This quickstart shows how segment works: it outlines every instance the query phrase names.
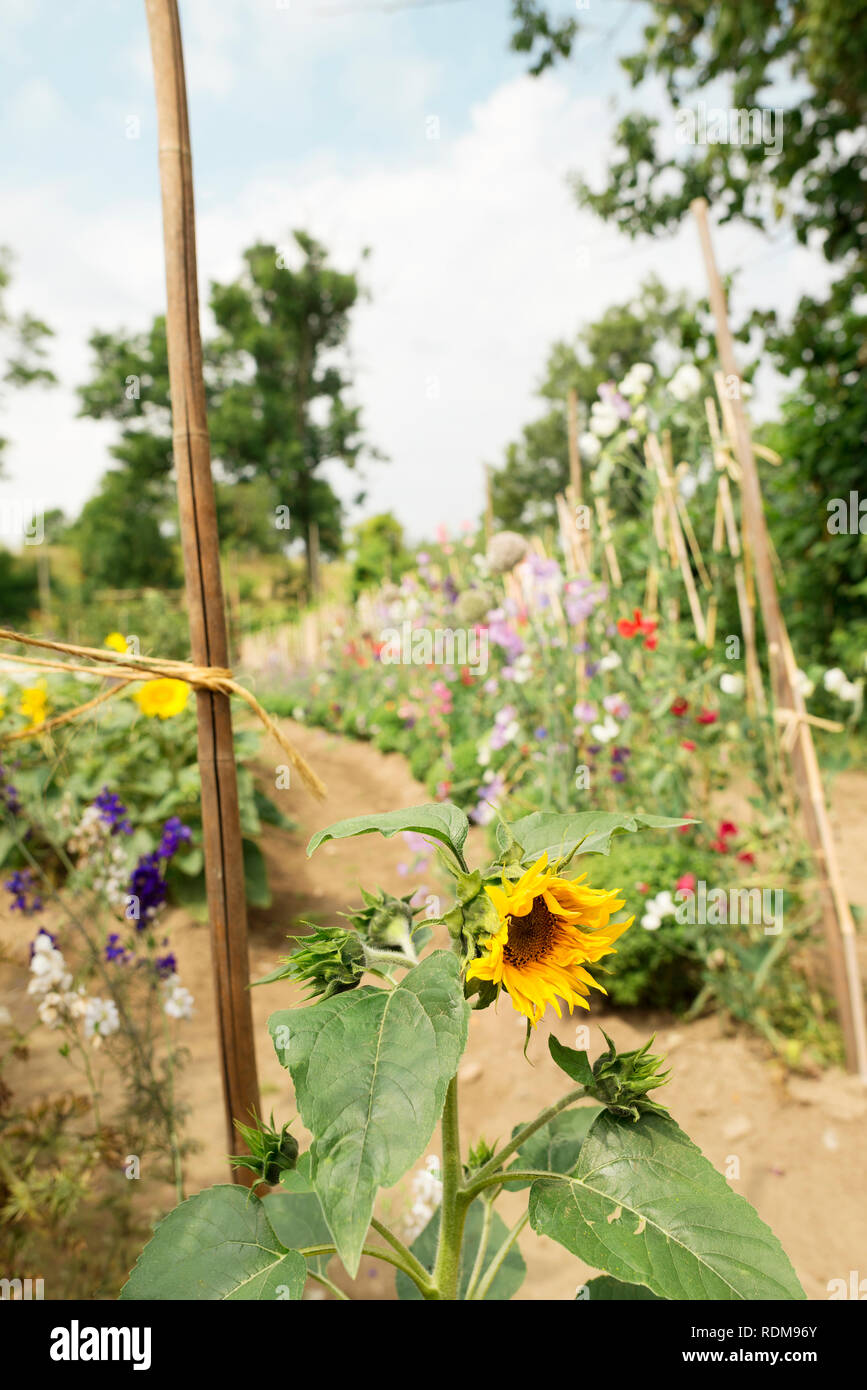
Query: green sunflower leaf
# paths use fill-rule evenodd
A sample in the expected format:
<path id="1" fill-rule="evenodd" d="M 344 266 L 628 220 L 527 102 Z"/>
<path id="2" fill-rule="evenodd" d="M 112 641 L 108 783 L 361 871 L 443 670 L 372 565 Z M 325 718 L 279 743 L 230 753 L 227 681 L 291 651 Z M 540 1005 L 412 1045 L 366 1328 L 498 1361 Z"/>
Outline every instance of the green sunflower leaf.
<path id="1" fill-rule="evenodd" d="M 594 1081 L 593 1071 L 587 1052 L 572 1049 L 561 1043 L 554 1034 L 549 1034 L 548 1047 L 553 1060 L 562 1071 L 578 1084 L 587 1087 L 592 1086 Z"/>
<path id="2" fill-rule="evenodd" d="M 297 1250 L 287 1248 L 278 1237 L 262 1202 L 243 1186 L 218 1184 L 183 1202 L 158 1224 L 119 1296 L 122 1300 L 166 1301 L 171 1300 L 301 1300 L 307 1276 L 306 1262 Z"/>
<path id="3" fill-rule="evenodd" d="M 576 1300 L 581 1301 L 662 1301 L 645 1286 L 625 1283 L 609 1276 L 602 1275 L 591 1279 L 576 1293 Z"/>
<path id="4" fill-rule="evenodd" d="M 587 1263 L 627 1283 L 643 1285 L 665 1300 L 720 1300 L 803 1299 L 805 1295 L 778 1240 L 746 1200 L 733 1190 L 671 1118 L 647 1113 L 634 1123 L 606 1114 L 599 1117 L 582 1145 L 577 1165 L 569 1177 L 536 1180 L 530 1192 L 530 1222 L 537 1234 L 550 1236 Z"/>
<path id="5" fill-rule="evenodd" d="M 538 859 L 544 852 L 552 859 L 568 856 L 577 847 L 579 853 L 609 854 L 611 838 L 614 834 L 635 832 L 644 827 L 658 829 L 670 829 L 695 822 L 685 819 L 670 818 L 640 813 L 635 814 L 599 812 L 564 813 L 534 812 L 511 824 L 511 837 L 506 836 L 503 826 L 499 826 L 497 832 L 498 843 L 503 851 L 508 850 L 510 838 L 518 840 L 523 848 L 523 862 Z"/>
<path id="6" fill-rule="evenodd" d="M 455 1073 L 466 1043 L 469 1009 L 463 995 L 457 958 L 449 952 L 436 951 L 408 973 L 393 990 L 362 988 L 305 1008 L 272 1014 L 268 1024 L 280 1059 L 290 1070 L 302 1119 L 314 1137 L 310 1150 L 310 1176 L 344 1266 L 353 1278 L 357 1270 L 378 1187 L 392 1185 L 423 1152 L 442 1111 L 447 1084 Z"/>
<path id="7" fill-rule="evenodd" d="M 309 858 L 323 842 L 371 833 L 379 833 L 388 838 L 405 831 L 426 835 L 447 846 L 459 859 L 468 834 L 469 824 L 464 812 L 450 802 L 424 804 L 404 809 L 349 818 L 337 822 L 315 834 L 310 841 L 306 852 Z"/>
<path id="8" fill-rule="evenodd" d="M 478 1199 L 472 1203 L 467 1212 L 461 1256 L 458 1299 L 465 1299 L 481 1241 L 484 1219 L 484 1204 Z M 516 1242 L 511 1247 L 485 1296 L 485 1301 L 502 1301 L 511 1299 L 521 1286 L 526 1274 L 526 1266 Z M 440 1220 L 439 1208 L 410 1248 L 425 1268 L 432 1272 L 435 1259 Z M 496 1253 L 506 1239 L 508 1232 L 505 1224 L 498 1214 L 494 1211 L 483 1266 L 483 1277 Z M 399 1299 L 408 1301 L 421 1300 L 422 1295 L 411 1279 L 399 1270 L 396 1282 Z"/>
<path id="9" fill-rule="evenodd" d="M 517 1157 L 512 1167 L 518 1170 L 546 1171 L 557 1175 L 568 1175 L 574 1170 L 579 1158 L 581 1148 L 594 1121 L 603 1112 L 603 1106 L 582 1106 L 562 1112 L 533 1134 L 517 1151 Z M 510 1182 L 507 1191 L 517 1191 L 530 1186 L 530 1179 L 519 1182 Z"/>

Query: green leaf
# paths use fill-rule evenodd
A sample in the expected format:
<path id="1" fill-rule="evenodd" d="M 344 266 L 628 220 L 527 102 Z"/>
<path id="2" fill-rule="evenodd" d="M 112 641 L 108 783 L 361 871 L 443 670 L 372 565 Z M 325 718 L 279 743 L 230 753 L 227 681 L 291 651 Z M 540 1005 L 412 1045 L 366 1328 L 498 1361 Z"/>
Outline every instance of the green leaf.
<path id="1" fill-rule="evenodd" d="M 307 1247 L 324 1244 L 332 1244 L 332 1238 L 318 1198 L 312 1190 L 306 1191 L 285 1190 L 266 1195 L 262 1200 L 266 1215 L 281 1244 L 290 1249 L 299 1251 Z M 323 1272 L 332 1255 L 307 1256 L 308 1263 L 319 1272 Z M 289 1188 L 289 1184 L 281 1180 L 281 1185 L 284 1189 Z M 295 1170 L 287 1170 L 287 1176 L 294 1176 Z"/>
<path id="2" fill-rule="evenodd" d="M 634 1123 L 606 1114 L 597 1119 L 582 1146 L 577 1166 L 569 1178 L 536 1180 L 530 1192 L 530 1219 L 533 1229 L 556 1240 L 581 1259 L 625 1282 L 645 1285 L 662 1298 L 672 1300 L 803 1299 L 805 1295 L 779 1242 L 746 1200 L 735 1193 L 672 1119 L 647 1113 Z"/>
<path id="3" fill-rule="evenodd" d="M 288 831 L 293 831 L 297 829 L 297 824 L 286 815 L 265 792 L 255 786 L 253 793 L 254 805 L 257 813 L 262 822 L 277 826 Z"/>
<path id="4" fill-rule="evenodd" d="M 467 1212 L 461 1254 L 459 1284 L 459 1299 L 465 1299 L 481 1240 L 484 1217 L 484 1207 L 481 1199 L 475 1199 Z M 516 1242 L 510 1249 L 485 1296 L 485 1301 L 501 1301 L 511 1299 L 521 1286 L 526 1274 L 526 1266 Z M 440 1209 L 436 1210 L 425 1228 L 413 1243 L 411 1249 L 423 1266 L 432 1273 L 435 1260 L 440 1221 Z M 506 1239 L 508 1231 L 501 1217 L 494 1211 L 484 1263 L 484 1272 L 488 1269 L 493 1258 Z M 399 1299 L 407 1301 L 421 1300 L 422 1295 L 411 1279 L 399 1270 L 396 1281 Z"/>
<path id="5" fill-rule="evenodd" d="M 467 817 L 458 807 L 448 802 L 426 804 L 399 810 L 349 818 L 338 822 L 315 834 L 310 841 L 307 852 L 309 858 L 323 842 L 332 839 L 341 839 L 376 832 L 388 838 L 407 830 L 429 836 L 450 848 L 459 858 L 465 842 L 469 827 Z"/>
<path id="6" fill-rule="evenodd" d="M 247 902 L 253 907 L 268 908 L 271 904 L 272 898 L 268 882 L 267 868 L 263 853 L 256 842 L 246 838 L 242 841 L 244 864 L 245 886 Z"/>
<path id="7" fill-rule="evenodd" d="M 609 853 L 612 836 L 617 833 L 634 832 L 643 827 L 669 829 L 694 822 L 683 819 L 676 819 L 651 815 L 601 812 L 567 813 L 532 812 L 510 826 L 514 836 L 523 847 L 523 861 L 537 859 L 546 851 L 551 859 L 566 856 L 578 845 L 580 853 Z M 503 850 L 508 849 L 508 840 L 501 825 L 497 831 L 498 843 Z"/>
<path id="8" fill-rule="evenodd" d="M 279 1011 L 268 1020 L 280 1061 L 290 1069 L 302 1119 L 314 1137 L 311 1147 L 311 1177 L 341 1258 L 351 1276 L 356 1274 L 378 1187 L 392 1185 L 422 1153 L 441 1114 L 447 1084 L 455 1072 L 466 1043 L 469 1010 L 460 985 L 459 963 L 453 954 L 438 950 L 412 969 L 394 990 L 363 988 L 335 996 L 307 1008 Z"/>
<path id="9" fill-rule="evenodd" d="M 550 1053 L 556 1065 L 578 1084 L 587 1087 L 593 1085 L 594 1077 L 589 1057 L 586 1051 L 574 1050 L 561 1043 L 554 1034 L 549 1034 L 548 1044 Z"/>
<path id="10" fill-rule="evenodd" d="M 517 1151 L 517 1158 L 512 1166 L 518 1170 L 542 1170 L 555 1174 L 570 1174 L 576 1166 L 583 1143 L 593 1123 L 604 1108 L 596 1105 L 582 1106 L 562 1112 L 533 1134 Z M 507 1191 L 517 1191 L 530 1186 L 530 1180 L 509 1184 Z"/>
<path id="11" fill-rule="evenodd" d="M 589 1280 L 585 1286 L 589 1297 L 588 1301 L 662 1301 L 645 1286 L 624 1283 L 609 1276 L 603 1275 Z M 580 1301 L 580 1293 L 576 1297 Z"/>
<path id="12" fill-rule="evenodd" d="M 217 1184 L 182 1203 L 160 1222 L 118 1297 L 123 1300 L 241 1300 L 286 1299 L 300 1301 L 307 1275 L 305 1259 L 295 1250 L 287 1249 L 279 1240 L 260 1200 L 242 1186 Z"/>

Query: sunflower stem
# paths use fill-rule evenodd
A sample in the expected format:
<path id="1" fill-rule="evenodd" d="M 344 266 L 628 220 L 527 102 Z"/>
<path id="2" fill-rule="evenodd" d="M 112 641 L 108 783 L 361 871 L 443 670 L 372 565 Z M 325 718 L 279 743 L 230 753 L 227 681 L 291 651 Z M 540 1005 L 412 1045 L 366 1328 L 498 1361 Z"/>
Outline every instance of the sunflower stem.
<path id="1" fill-rule="evenodd" d="M 513 1154 L 536 1132 L 562 1111 L 586 1094 L 584 1087 L 580 1085 L 569 1092 L 557 1102 L 543 1110 L 536 1119 L 519 1129 L 512 1139 L 472 1176 L 471 1180 L 462 1190 L 462 1197 L 470 1201 L 486 1186 L 490 1185 L 486 1180 L 496 1174 L 506 1160 Z"/>
<path id="2" fill-rule="evenodd" d="M 467 1301 L 472 1299 L 475 1288 L 483 1273 L 485 1256 L 488 1248 L 492 1226 L 494 1202 L 497 1196 L 497 1192 L 491 1192 L 484 1200 L 483 1204 L 484 1208 L 483 1225 L 476 1258 L 465 1295 Z"/>
<path id="3" fill-rule="evenodd" d="M 503 1243 L 495 1253 L 487 1270 L 474 1291 L 469 1297 L 476 1301 L 484 1300 L 498 1272 L 522 1230 L 529 1220 L 529 1209 L 524 1212 L 511 1229 Z"/>
<path id="4" fill-rule="evenodd" d="M 442 1172 L 443 1190 L 439 1236 L 433 1275 L 433 1283 L 436 1290 L 435 1297 L 443 1301 L 457 1301 L 462 1237 L 468 1202 L 463 1201 L 460 1184 L 462 1173 L 460 1151 L 457 1076 L 451 1079 L 447 1090 L 442 1119 Z"/>

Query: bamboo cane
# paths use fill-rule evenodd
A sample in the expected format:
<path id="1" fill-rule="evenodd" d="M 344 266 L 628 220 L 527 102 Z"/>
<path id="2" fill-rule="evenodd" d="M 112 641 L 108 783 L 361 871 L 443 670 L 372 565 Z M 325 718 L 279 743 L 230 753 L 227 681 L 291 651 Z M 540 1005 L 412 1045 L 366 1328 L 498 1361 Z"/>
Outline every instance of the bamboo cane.
<path id="1" fill-rule="evenodd" d="M 176 0 L 146 0 L 156 95 L 167 292 L 166 326 L 177 487 L 192 657 L 202 667 L 228 666 L 227 637 L 203 375 L 198 300 L 193 187 L 182 42 Z M 229 1152 L 245 1152 L 233 1122 L 260 1112 L 250 995 L 244 866 L 229 696 L 204 689 L 196 694 L 206 886 L 210 925 L 226 1121 Z M 243 1184 L 254 1178 L 245 1169 L 235 1169 L 232 1177 Z"/>
<path id="2" fill-rule="evenodd" d="M 740 468 L 743 505 L 771 664 L 772 678 L 777 709 L 791 710 L 798 723 L 798 736 L 790 755 L 807 834 L 818 872 L 824 926 L 837 1005 L 845 1043 L 847 1064 L 867 1084 L 867 1020 L 857 961 L 854 923 L 843 884 L 824 796 L 820 771 L 802 694 L 796 676 L 796 665 L 779 601 L 770 552 L 760 484 L 746 412 L 739 393 L 731 402 L 737 459 Z M 740 382 L 724 291 L 714 256 L 706 200 L 698 198 L 691 205 L 697 224 L 709 284 L 710 300 L 715 322 L 717 344 L 724 373 Z"/>
<path id="3" fill-rule="evenodd" d="M 669 523 L 669 536 L 673 542 L 676 561 L 680 568 L 697 636 L 701 643 L 706 643 L 706 623 L 699 599 L 673 494 L 675 484 L 656 436 L 651 433 L 646 442 L 647 455 L 656 470 Z"/>

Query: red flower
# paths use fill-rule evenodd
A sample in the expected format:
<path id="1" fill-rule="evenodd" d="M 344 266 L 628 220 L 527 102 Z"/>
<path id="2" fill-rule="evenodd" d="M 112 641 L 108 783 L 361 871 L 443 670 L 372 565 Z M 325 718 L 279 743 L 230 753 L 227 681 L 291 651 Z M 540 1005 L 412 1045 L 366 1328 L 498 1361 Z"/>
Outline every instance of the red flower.
<path id="1" fill-rule="evenodd" d="M 658 635 L 654 633 L 645 638 L 644 645 L 645 648 L 651 651 L 656 650 L 658 643 Z"/>
<path id="2" fill-rule="evenodd" d="M 718 839 L 711 843 L 711 849 L 719 853 L 727 853 L 729 848 L 727 841 Z"/>
<path id="3" fill-rule="evenodd" d="M 649 890 L 649 885 L 644 882 L 636 882 L 635 886 L 635 890 L 645 895 Z"/>
<path id="4" fill-rule="evenodd" d="M 677 717 L 683 717 L 686 713 L 689 707 L 688 701 L 681 697 L 676 697 L 670 708 L 670 713 Z"/>
<path id="5" fill-rule="evenodd" d="M 739 829 L 733 822 L 721 822 L 718 829 L 718 833 L 721 838 L 735 836 L 739 833 Z"/>
<path id="6" fill-rule="evenodd" d="M 469 667 L 465 666 L 461 668 L 460 676 L 461 682 L 466 687 L 472 686 L 475 682 L 475 678 L 471 673 Z"/>
<path id="7" fill-rule="evenodd" d="M 697 744 L 694 741 L 686 739 L 681 741 L 681 747 L 690 752 L 695 752 Z"/>
<path id="8" fill-rule="evenodd" d="M 718 716 L 718 712 L 703 707 L 697 718 L 697 722 L 707 725 L 717 722 Z"/>
<path id="9" fill-rule="evenodd" d="M 738 853 L 736 857 L 738 861 L 748 864 L 752 866 L 755 864 L 755 855 L 751 852 L 743 851 Z"/>
<path id="10" fill-rule="evenodd" d="M 654 635 L 657 625 L 657 621 L 652 619 L 643 619 L 640 608 L 634 608 L 633 620 L 622 618 L 618 620 L 617 627 L 619 634 L 629 640 L 640 633 L 653 640 L 653 647 L 657 643 Z M 645 641 L 645 645 L 649 646 L 649 641 Z"/>
<path id="11" fill-rule="evenodd" d="M 692 873 L 686 873 L 679 878 L 676 885 L 677 890 L 686 892 L 690 892 L 694 891 L 696 884 L 696 876 Z"/>

